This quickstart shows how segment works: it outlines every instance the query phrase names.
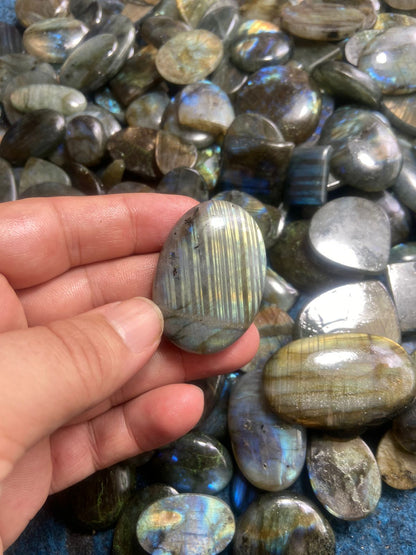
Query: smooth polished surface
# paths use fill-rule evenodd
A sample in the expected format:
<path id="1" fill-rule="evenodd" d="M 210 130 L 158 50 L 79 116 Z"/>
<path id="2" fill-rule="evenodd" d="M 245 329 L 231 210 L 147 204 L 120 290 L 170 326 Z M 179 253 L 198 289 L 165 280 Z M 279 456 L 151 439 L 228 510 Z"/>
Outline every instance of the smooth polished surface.
<path id="1" fill-rule="evenodd" d="M 164 334 L 177 345 L 186 350 L 203 353 L 219 351 L 232 343 L 242 335 L 252 322 L 258 309 L 263 291 L 266 267 L 264 242 L 260 230 L 252 217 L 239 206 L 223 201 L 207 201 L 187 212 L 173 228 L 161 251 L 153 288 L 153 299 L 161 309 L 165 320 Z"/>
<path id="2" fill-rule="evenodd" d="M 376 457 L 383 481 L 393 488 L 401 490 L 416 489 L 416 454 L 408 452 L 400 446 L 395 439 L 391 430 L 388 430 L 380 441 L 377 450 Z"/>
<path id="3" fill-rule="evenodd" d="M 387 274 L 388 282 L 397 310 L 400 327 L 403 332 L 410 332 L 416 330 L 416 272 L 415 261 L 388 264 L 387 269 Z"/>
<path id="4" fill-rule="evenodd" d="M 10 96 L 10 100 L 14 108 L 22 112 L 27 112 L 46 108 L 53 109 L 67 116 L 78 112 L 82 112 L 87 106 L 87 100 L 83 94 L 75 89 L 60 85 L 48 84 L 34 84 L 21 87 L 14 90 Z"/>
<path id="5" fill-rule="evenodd" d="M 410 404 L 416 392 L 416 371 L 413 361 L 401 346 L 387 338 L 362 334 L 349 333 L 320 335 L 296 340 L 281 348 L 266 364 L 264 372 L 264 384 L 266 397 L 275 412 L 289 421 L 296 422 L 308 427 L 336 430 L 346 430 L 371 425 L 379 424 Z M 305 383 L 308 383 L 308 395 L 304 394 Z"/>

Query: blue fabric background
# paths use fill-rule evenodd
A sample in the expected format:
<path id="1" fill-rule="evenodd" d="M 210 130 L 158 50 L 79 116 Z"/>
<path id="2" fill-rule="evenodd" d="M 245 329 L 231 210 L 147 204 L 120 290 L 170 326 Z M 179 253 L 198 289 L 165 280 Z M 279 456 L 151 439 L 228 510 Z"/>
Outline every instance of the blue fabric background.
<path id="1" fill-rule="evenodd" d="M 337 537 L 337 555 L 401 555 L 416 555 L 416 491 L 401 492 L 383 485 L 383 494 L 376 512 L 366 519 L 356 522 L 344 522 L 328 516 Z M 111 553 L 112 532 L 100 533 L 93 536 L 72 532 L 45 507 L 34 519 L 20 538 L 6 553 L 10 555 L 106 555 Z M 0 0 L 0 20 L 15 23 L 14 0 Z M 296 486 L 296 491 L 302 491 L 312 498 L 307 481 L 304 476 Z"/>

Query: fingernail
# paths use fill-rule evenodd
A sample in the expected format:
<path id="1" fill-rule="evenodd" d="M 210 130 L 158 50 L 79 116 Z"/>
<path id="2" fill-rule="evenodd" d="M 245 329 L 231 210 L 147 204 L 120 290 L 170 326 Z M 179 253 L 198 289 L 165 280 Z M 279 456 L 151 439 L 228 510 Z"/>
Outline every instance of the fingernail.
<path id="1" fill-rule="evenodd" d="M 145 349 L 159 342 L 163 329 L 163 317 L 159 308 L 151 301 L 145 298 L 135 298 L 130 300 L 121 302 L 117 304 L 109 306 L 105 312 L 105 316 L 107 320 L 114 329 L 121 337 L 129 350 L 135 353 L 141 352 Z"/>

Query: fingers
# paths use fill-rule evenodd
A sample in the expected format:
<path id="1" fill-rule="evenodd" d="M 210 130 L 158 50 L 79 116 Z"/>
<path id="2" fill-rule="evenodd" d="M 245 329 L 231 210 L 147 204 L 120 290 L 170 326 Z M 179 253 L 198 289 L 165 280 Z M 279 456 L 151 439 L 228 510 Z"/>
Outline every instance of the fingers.
<path id="1" fill-rule="evenodd" d="M 18 291 L 18 295 L 23 307 L 30 326 L 45 324 L 59 318 L 68 318 L 106 304 L 131 298 L 137 296 L 151 298 L 152 285 L 158 258 L 158 254 L 147 254 L 96 263 L 72 269 L 65 273 L 45 283 L 26 289 Z"/>
<path id="2" fill-rule="evenodd" d="M 90 421 L 58 430 L 51 438 L 51 451 L 54 462 L 51 493 L 61 490 L 86 477 L 95 471 L 136 455 L 159 447 L 182 436 L 194 427 L 200 419 L 203 408 L 203 392 L 193 385 L 174 384 L 151 391 L 122 406 L 114 408 Z"/>
<path id="3" fill-rule="evenodd" d="M 159 344 L 163 324 L 160 312 L 150 300 L 140 298 L 108 305 L 89 313 L 69 319 L 54 322 L 46 326 L 0 334 L 0 351 L 3 355 L 0 370 L 0 389 L 2 393 L 2 402 L 0 406 L 0 481 L 6 476 L 23 453 L 43 437 L 51 433 L 80 413 L 98 404 L 111 395 L 133 376 L 135 372 L 148 362 Z"/>
<path id="4" fill-rule="evenodd" d="M 14 290 L 10 285 L 5 277 L 0 274 L 0 333 L 5 331 L 21 329 L 27 327 L 27 320 L 22 306 Z"/>
<path id="5" fill-rule="evenodd" d="M 25 288 L 41 283 L 59 275 L 70 268 L 104 260 L 122 257 L 137 253 L 158 252 L 174 223 L 197 202 L 187 197 L 141 193 L 141 194 L 97 196 L 91 197 L 64 197 L 21 200 L 13 203 L 4 203 L 0 208 L 0 270 L 15 289 Z"/>

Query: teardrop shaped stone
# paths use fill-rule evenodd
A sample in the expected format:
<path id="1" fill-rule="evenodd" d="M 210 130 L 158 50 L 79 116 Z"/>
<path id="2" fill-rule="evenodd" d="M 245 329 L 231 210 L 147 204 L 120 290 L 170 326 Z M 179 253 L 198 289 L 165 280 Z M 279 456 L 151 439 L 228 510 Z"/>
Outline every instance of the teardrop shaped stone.
<path id="1" fill-rule="evenodd" d="M 364 49 L 361 54 L 358 65 L 359 69 L 363 70 L 374 80 L 379 84 L 383 94 L 404 94 L 412 92 L 416 90 L 416 62 L 413 54 L 416 47 L 416 26 L 405 27 L 394 27 L 375 37 Z"/>
<path id="2" fill-rule="evenodd" d="M 159 259 L 153 289 L 153 299 L 163 312 L 165 323 L 164 333 L 172 341 L 185 350 L 202 353 L 215 352 L 223 349 L 238 339 L 250 325 L 258 309 L 263 292 L 266 264 L 264 243 L 260 230 L 252 217 L 243 209 L 225 201 L 208 201 L 189 210 L 175 225 L 163 246 Z"/>
<path id="3" fill-rule="evenodd" d="M 236 526 L 236 531 L 233 543 L 233 555 L 288 554 L 335 555 L 335 536 L 328 522 L 314 505 L 304 497 L 292 494 L 275 494 L 269 493 L 261 496 L 249 506 L 247 510 L 239 517 Z"/>
<path id="4" fill-rule="evenodd" d="M 396 309 L 391 297 L 383 284 L 379 281 L 371 280 L 367 281 L 347 284 L 327 291 L 309 301 L 298 313 L 296 323 L 296 331 L 299 337 L 305 337 L 317 334 L 350 332 L 365 333 L 386 337 L 398 343 L 401 343 L 401 334 Z"/>
<path id="5" fill-rule="evenodd" d="M 21 87 L 14 90 L 10 96 L 10 100 L 15 109 L 23 113 L 45 108 L 52 109 L 67 116 L 78 112 L 82 112 L 87 106 L 87 100 L 83 94 L 75 89 L 60 85 L 48 84 L 34 84 Z"/>
<path id="6" fill-rule="evenodd" d="M 84 37 L 87 33 L 88 29 L 82 22 L 72 18 L 57 18 L 55 19 L 47 19 L 34 23 L 26 29 L 23 35 L 23 43 L 28 53 L 43 61 L 56 64 L 65 62 L 70 52 L 79 45 Z"/>
<path id="7" fill-rule="evenodd" d="M 190 494 L 181 494 L 164 498 L 150 505 L 141 515 L 137 524 L 137 535 L 140 545 L 149 553 L 168 553 L 172 555 L 181 555 L 185 553 L 196 553 L 200 555 L 215 555 L 221 553 L 232 540 L 235 529 L 235 521 L 231 510 L 225 502 L 218 498 L 206 495 Z"/>
<path id="8" fill-rule="evenodd" d="M 416 454 L 405 450 L 397 442 L 393 434 L 392 430 L 388 430 L 381 439 L 377 448 L 376 457 L 377 461 L 383 481 L 391 487 L 400 490 L 411 490 L 416 488 Z"/>
<path id="9" fill-rule="evenodd" d="M 13 164 L 18 165 L 23 165 L 30 156 L 41 157 L 45 156 L 60 144 L 63 140 L 65 129 L 65 120 L 63 116 L 54 110 L 43 109 L 23 115 L 20 120 L 13 124 L 6 133 L 0 145 L 0 156 L 4 158 Z"/>
<path id="10" fill-rule="evenodd" d="M 366 517 L 375 510 L 381 495 L 381 478 L 375 457 L 366 443 L 359 437 L 349 440 L 342 440 L 328 436 L 313 435 L 309 442 L 307 457 L 307 466 L 310 480 L 314 493 L 327 510 L 336 517 L 346 520 L 357 520 Z"/>
<path id="11" fill-rule="evenodd" d="M 197 149 L 193 144 L 183 140 L 179 137 L 167 131 L 160 130 L 157 135 L 155 146 L 155 159 L 158 167 L 162 174 L 166 174 L 175 168 L 186 167 L 192 168 L 195 164 L 197 159 Z"/>
<path id="12" fill-rule="evenodd" d="M 343 333 L 320 335 L 296 340 L 281 348 L 266 364 L 264 372 L 264 384 L 266 397 L 275 412 L 288 421 L 299 423 L 307 427 L 345 430 L 379 423 L 393 416 L 411 402 L 416 393 L 416 371 L 413 361 L 401 346 L 386 338 L 365 334 Z"/>
<path id="13" fill-rule="evenodd" d="M 192 431 L 164 448 L 158 450 L 152 460 L 152 469 L 159 481 L 167 482 L 181 493 L 191 493 L 214 494 L 219 492 L 225 488 L 231 479 L 233 470 L 232 460 L 228 451 L 218 440 L 201 432 Z"/>
<path id="14" fill-rule="evenodd" d="M 319 209 L 312 218 L 309 229 L 309 238 L 313 251 L 325 262 L 344 269 L 348 269 L 370 274 L 378 274 L 386 268 L 390 250 L 390 224 L 385 211 L 371 201 L 356 197 L 342 197 L 331 201 Z"/>
<path id="15" fill-rule="evenodd" d="M 232 389 L 229 403 L 228 418 L 228 423 L 231 442 L 235 458 L 242 473 L 257 488 L 268 491 L 280 491 L 290 486 L 298 477 L 303 467 L 306 453 L 306 430 L 301 426 L 288 424 L 277 417 L 270 409 L 263 394 L 262 374 L 261 370 L 242 375 Z"/>

